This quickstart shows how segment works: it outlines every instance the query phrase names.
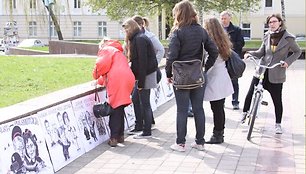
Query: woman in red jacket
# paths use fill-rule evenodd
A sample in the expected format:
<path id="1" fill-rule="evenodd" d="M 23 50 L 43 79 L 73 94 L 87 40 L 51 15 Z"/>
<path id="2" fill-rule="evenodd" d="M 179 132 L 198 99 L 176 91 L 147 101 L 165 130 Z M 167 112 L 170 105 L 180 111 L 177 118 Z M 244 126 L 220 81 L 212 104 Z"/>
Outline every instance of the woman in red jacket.
<path id="1" fill-rule="evenodd" d="M 96 64 L 93 70 L 93 78 L 97 79 L 97 83 L 101 85 L 106 87 L 109 103 L 115 111 L 110 115 L 109 125 L 111 134 L 108 144 L 113 147 L 117 146 L 118 143 L 124 142 L 124 108 L 132 102 L 130 96 L 132 92 L 135 82 L 135 78 L 128 64 L 128 60 L 123 53 L 123 48 L 119 41 L 115 40 L 109 40 L 101 44 L 98 53 L 98 57 L 96 61 Z"/>

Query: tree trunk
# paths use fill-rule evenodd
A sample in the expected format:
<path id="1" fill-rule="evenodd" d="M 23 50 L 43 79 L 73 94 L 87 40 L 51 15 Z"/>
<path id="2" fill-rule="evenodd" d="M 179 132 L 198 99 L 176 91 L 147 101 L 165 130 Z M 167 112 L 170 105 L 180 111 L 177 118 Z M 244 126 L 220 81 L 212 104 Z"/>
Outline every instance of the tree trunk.
<path id="1" fill-rule="evenodd" d="M 56 16 L 55 16 L 53 11 L 51 7 L 51 3 L 49 6 L 45 6 L 47 9 L 49 13 L 49 16 L 50 14 L 52 20 L 54 24 L 55 29 L 57 33 L 58 37 L 59 40 L 63 40 L 63 36 L 58 22 Z"/>
<path id="2" fill-rule="evenodd" d="M 285 12 L 285 7 L 284 0 L 281 0 L 281 6 L 282 16 L 284 23 L 286 21 Z"/>

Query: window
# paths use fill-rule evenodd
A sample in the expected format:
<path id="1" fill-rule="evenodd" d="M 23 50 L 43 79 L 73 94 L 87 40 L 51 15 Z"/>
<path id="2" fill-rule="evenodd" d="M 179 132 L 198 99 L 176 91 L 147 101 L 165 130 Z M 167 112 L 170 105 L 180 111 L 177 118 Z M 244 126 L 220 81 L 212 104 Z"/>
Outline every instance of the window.
<path id="1" fill-rule="evenodd" d="M 81 36 L 81 22 L 79 21 L 75 21 L 74 24 L 73 28 L 74 34 L 73 32 L 74 36 Z"/>
<path id="2" fill-rule="evenodd" d="M 269 27 L 267 24 L 264 24 L 264 33 L 268 31 Z"/>
<path id="3" fill-rule="evenodd" d="M 36 9 L 36 0 L 30 0 L 30 9 Z"/>
<path id="4" fill-rule="evenodd" d="M 242 23 L 242 36 L 243 36 L 245 40 L 250 40 L 251 36 L 251 30 L 250 23 Z"/>
<path id="5" fill-rule="evenodd" d="M 265 0 L 265 7 L 272 7 L 272 0 Z"/>
<path id="6" fill-rule="evenodd" d="M 53 23 L 54 22 L 50 22 L 50 36 L 53 37 L 57 37 L 57 33 L 55 29 L 55 27 Z"/>
<path id="7" fill-rule="evenodd" d="M 101 22 L 98 22 L 98 36 L 102 37 L 107 36 L 107 22 L 103 21 L 99 21 Z"/>
<path id="8" fill-rule="evenodd" d="M 30 21 L 29 24 L 29 36 L 37 36 L 37 23 L 34 21 Z"/>
<path id="9" fill-rule="evenodd" d="M 74 0 L 74 8 L 81 8 L 81 0 Z"/>

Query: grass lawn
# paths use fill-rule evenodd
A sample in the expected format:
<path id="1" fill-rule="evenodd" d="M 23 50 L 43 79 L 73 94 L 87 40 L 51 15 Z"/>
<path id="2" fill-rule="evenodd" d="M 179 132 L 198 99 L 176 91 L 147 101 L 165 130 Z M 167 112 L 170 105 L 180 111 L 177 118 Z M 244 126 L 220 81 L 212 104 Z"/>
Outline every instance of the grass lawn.
<path id="1" fill-rule="evenodd" d="M 93 80 L 92 79 L 92 69 L 96 60 L 92 58 L 62 58 L 21 56 L 0 56 L 0 108 L 20 102 L 55 91 Z"/>

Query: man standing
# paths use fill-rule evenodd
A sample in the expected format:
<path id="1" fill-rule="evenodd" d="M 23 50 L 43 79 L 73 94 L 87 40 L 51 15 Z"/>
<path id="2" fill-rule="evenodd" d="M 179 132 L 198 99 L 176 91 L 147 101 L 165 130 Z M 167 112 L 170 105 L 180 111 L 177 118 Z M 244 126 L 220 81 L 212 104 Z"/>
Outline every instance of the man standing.
<path id="1" fill-rule="evenodd" d="M 233 45 L 233 49 L 241 58 L 242 53 L 242 49 L 245 43 L 243 37 L 241 33 L 241 28 L 232 24 L 231 19 L 231 13 L 227 11 L 223 11 L 220 15 L 222 25 L 229 35 L 230 37 L 230 39 Z M 238 98 L 239 94 L 239 89 L 238 78 L 234 79 L 230 79 L 232 80 L 232 84 L 234 89 L 234 93 L 232 95 L 232 103 L 234 111 L 239 109 L 239 102 Z"/>

